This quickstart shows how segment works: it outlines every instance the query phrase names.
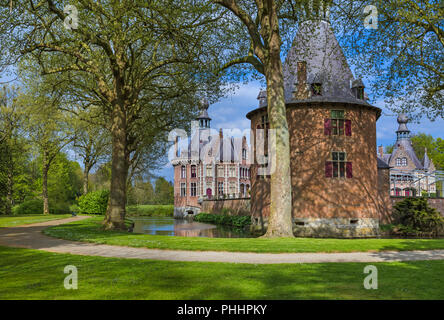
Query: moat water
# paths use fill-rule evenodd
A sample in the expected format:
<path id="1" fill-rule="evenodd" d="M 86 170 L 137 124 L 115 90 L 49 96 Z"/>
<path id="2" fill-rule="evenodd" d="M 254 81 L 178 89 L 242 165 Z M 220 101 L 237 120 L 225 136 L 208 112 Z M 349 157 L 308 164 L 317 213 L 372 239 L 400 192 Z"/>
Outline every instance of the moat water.
<path id="1" fill-rule="evenodd" d="M 179 236 L 192 237 L 228 238 L 251 238 L 255 236 L 244 230 L 236 228 L 229 228 L 229 227 L 203 223 L 182 219 L 175 219 L 171 217 L 141 217 L 130 217 L 128 218 L 134 221 L 134 233 L 140 233 L 154 235 Z"/>

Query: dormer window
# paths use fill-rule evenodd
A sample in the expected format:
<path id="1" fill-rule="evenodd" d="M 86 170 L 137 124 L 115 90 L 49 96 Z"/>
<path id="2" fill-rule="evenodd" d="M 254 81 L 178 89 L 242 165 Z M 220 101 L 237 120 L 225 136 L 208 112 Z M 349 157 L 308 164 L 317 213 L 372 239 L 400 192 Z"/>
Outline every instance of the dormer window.
<path id="1" fill-rule="evenodd" d="M 320 83 L 312 83 L 311 86 L 312 92 L 314 96 L 321 96 L 322 94 L 322 84 Z"/>
<path id="2" fill-rule="evenodd" d="M 358 87 L 357 90 L 357 98 L 363 100 L 364 100 L 364 87 Z"/>

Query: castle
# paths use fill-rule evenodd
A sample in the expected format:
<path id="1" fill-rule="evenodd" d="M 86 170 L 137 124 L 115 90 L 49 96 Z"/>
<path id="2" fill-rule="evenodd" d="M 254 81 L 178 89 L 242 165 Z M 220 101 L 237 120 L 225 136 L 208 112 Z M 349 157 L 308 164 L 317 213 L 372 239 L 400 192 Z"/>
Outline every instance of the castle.
<path id="1" fill-rule="evenodd" d="M 381 114 L 381 109 L 370 104 L 362 80 L 354 77 L 330 24 L 324 16 L 302 22 L 283 65 L 284 91 L 290 140 L 290 159 L 293 229 L 295 236 L 337 237 L 373 237 L 379 235 L 379 222 L 389 223 L 394 202 L 393 196 L 412 196 L 423 192 L 436 193 L 435 168 L 426 151 L 423 161 L 419 160 L 413 150 L 406 124 L 408 119 L 402 114 L 398 118 L 397 141 L 391 154 L 384 154 L 381 148 L 377 151 L 376 142 L 376 123 Z M 242 159 L 223 160 L 221 156 L 226 147 L 212 148 L 219 151 L 212 155 L 210 164 L 190 160 L 191 151 L 178 154 L 174 162 L 175 178 L 175 217 L 181 217 L 199 210 L 199 199 L 247 196 L 245 192 L 251 185 L 249 207 L 253 231 L 264 233 L 267 227 L 270 210 L 270 176 L 267 169 L 270 163 L 267 144 L 269 128 L 266 91 L 261 91 L 258 96 L 259 106 L 246 115 L 251 122 L 250 153 L 244 136 L 241 140 Z M 208 104 L 205 104 L 198 119 L 200 134 L 209 128 Z M 220 132 L 221 143 L 226 146 L 234 146 L 233 138 L 226 141 Z M 199 138 L 199 153 L 210 140 Z M 192 183 L 196 186 L 188 194 L 186 187 Z M 262 130 L 265 136 L 264 143 L 257 133 Z M 222 205 L 230 205 L 229 201 L 224 201 Z M 249 161 L 244 157 L 248 153 Z M 436 205 L 443 205 L 442 201 Z"/>
<path id="2" fill-rule="evenodd" d="M 399 129 L 396 131 L 397 139 L 394 145 L 392 153 L 384 153 L 382 146 L 379 147 L 378 154 L 379 159 L 390 167 L 390 194 L 393 196 L 416 196 L 425 193 L 428 195 L 436 194 L 436 169 L 432 161 L 428 156 L 426 148 L 422 161 L 419 160 L 413 148 L 410 138 L 410 131 L 407 127 L 408 118 L 402 114 L 398 116 Z"/>
<path id="3" fill-rule="evenodd" d="M 222 199 L 249 198 L 250 188 L 250 165 L 248 160 L 249 150 L 246 137 L 224 137 L 222 129 L 215 135 L 210 128 L 211 120 L 208 114 L 209 103 L 203 99 L 200 108 L 200 113 L 196 120 L 199 128 L 193 132 L 191 137 L 182 142 L 183 151 L 180 147 L 180 142 L 176 141 L 175 156 L 172 160 L 174 171 L 174 217 L 182 218 L 199 213 L 203 199 Z"/>
<path id="4" fill-rule="evenodd" d="M 362 80 L 354 78 L 329 22 L 323 19 L 311 19 L 301 24 L 283 66 L 284 80 L 284 90 L 290 136 L 290 158 L 292 193 L 292 215 L 295 222 L 294 233 L 299 236 L 375 236 L 378 232 L 379 213 L 377 204 L 378 192 L 378 175 L 376 151 L 376 122 L 381 113 L 380 109 L 368 103 Z M 252 223 L 255 229 L 264 230 L 267 226 L 270 202 L 270 176 L 256 175 L 260 164 L 253 158 L 251 204 Z M 252 129 L 268 127 L 266 94 L 262 91 L 259 95 L 259 107 L 247 114 Z"/>

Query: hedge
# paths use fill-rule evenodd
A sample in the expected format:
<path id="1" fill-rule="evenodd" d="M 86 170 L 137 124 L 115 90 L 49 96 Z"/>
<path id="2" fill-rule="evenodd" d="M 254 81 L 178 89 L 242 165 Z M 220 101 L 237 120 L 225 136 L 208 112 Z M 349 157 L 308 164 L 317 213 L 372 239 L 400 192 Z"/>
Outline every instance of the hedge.
<path id="1" fill-rule="evenodd" d="M 225 225 L 240 228 L 248 227 L 251 223 L 251 216 L 232 216 L 223 214 L 221 215 L 206 213 L 200 213 L 194 217 L 194 221 L 206 223 L 209 223 L 221 225 Z"/>
<path id="2" fill-rule="evenodd" d="M 104 215 L 106 212 L 108 202 L 109 194 L 109 190 L 100 190 L 98 191 L 90 192 L 85 195 L 82 195 L 78 200 L 78 208 L 80 213 L 93 214 L 100 214 Z"/>

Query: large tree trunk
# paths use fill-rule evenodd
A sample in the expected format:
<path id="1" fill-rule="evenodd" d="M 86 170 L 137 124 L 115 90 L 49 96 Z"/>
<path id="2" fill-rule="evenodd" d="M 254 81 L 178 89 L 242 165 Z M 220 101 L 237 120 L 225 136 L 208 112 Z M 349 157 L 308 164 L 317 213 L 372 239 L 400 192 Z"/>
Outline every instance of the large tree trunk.
<path id="1" fill-rule="evenodd" d="M 290 161 L 289 136 L 284 95 L 284 90 L 282 66 L 280 55 L 280 37 L 275 37 L 270 43 L 270 51 L 267 63 L 264 68 L 267 85 L 267 92 L 268 112 L 271 129 L 275 130 L 276 137 L 274 153 L 268 155 L 273 162 L 275 158 L 274 170 L 271 174 L 270 209 L 267 232 L 263 237 L 294 237 L 292 226 L 291 180 Z"/>
<path id="2" fill-rule="evenodd" d="M 49 166 L 46 153 L 43 154 L 42 176 L 42 188 L 43 208 L 43 214 L 49 214 L 49 209 L 48 188 L 48 176 Z"/>
<path id="3" fill-rule="evenodd" d="M 124 104 L 120 103 L 114 107 L 112 118 L 112 159 L 111 180 L 110 195 L 106 215 L 103 223 L 106 230 L 117 229 L 125 229 L 125 222 L 124 222 L 126 211 L 126 195 L 128 168 L 128 164 L 126 151 L 127 146 L 126 118 Z"/>

